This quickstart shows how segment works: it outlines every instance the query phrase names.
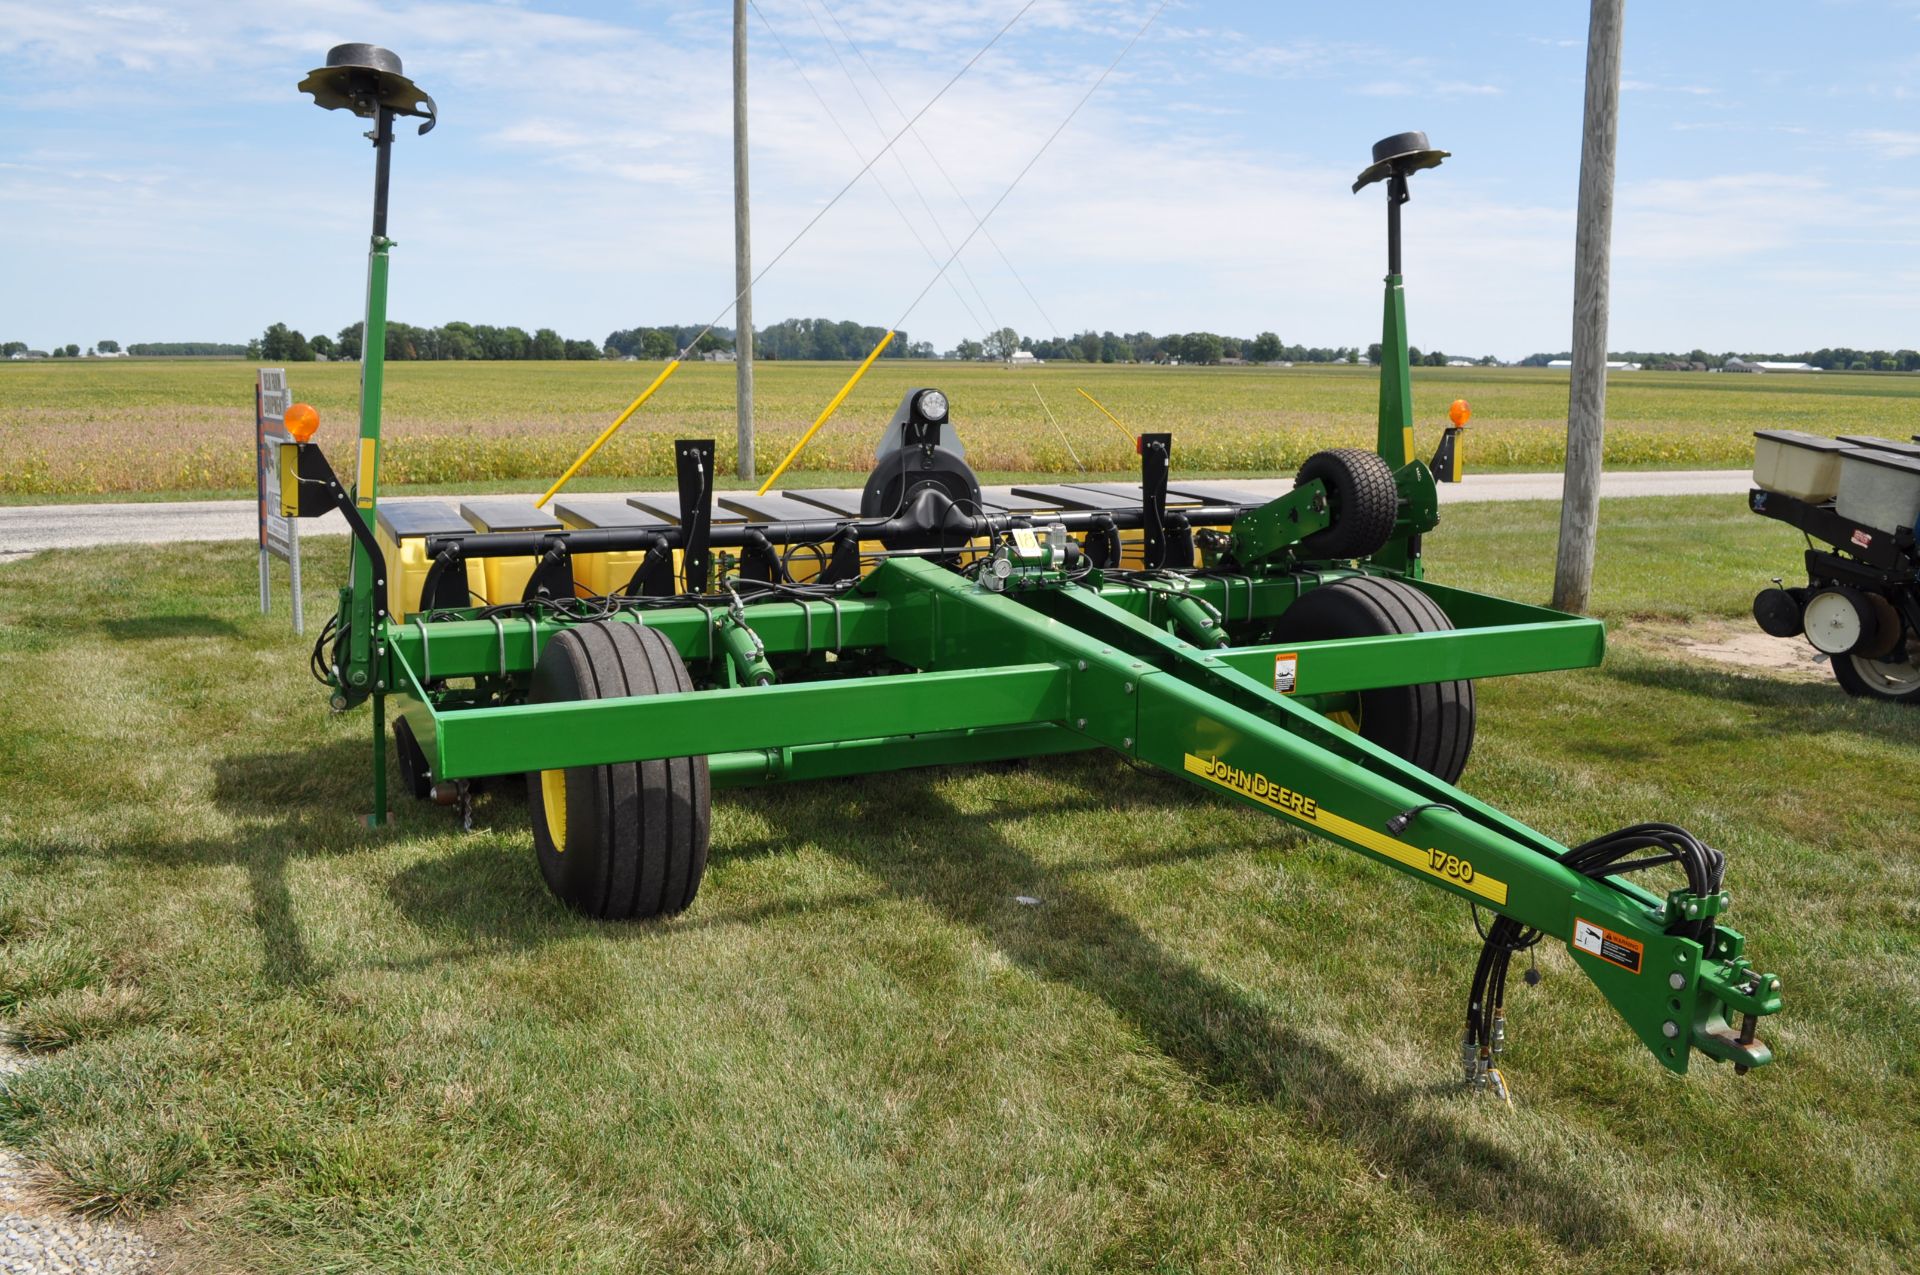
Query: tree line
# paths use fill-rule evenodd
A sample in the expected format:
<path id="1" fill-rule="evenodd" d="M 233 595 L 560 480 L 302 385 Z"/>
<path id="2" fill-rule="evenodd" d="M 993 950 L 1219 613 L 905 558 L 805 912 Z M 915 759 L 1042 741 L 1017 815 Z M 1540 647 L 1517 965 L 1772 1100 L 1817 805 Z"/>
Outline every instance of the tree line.
<path id="1" fill-rule="evenodd" d="M 531 334 L 516 326 L 500 327 L 456 321 L 435 327 L 420 327 L 396 321 L 387 324 L 384 347 L 387 361 L 446 360 L 525 360 L 600 359 L 601 349 L 589 340 L 566 340 L 551 328 L 540 328 Z M 310 338 L 281 322 L 270 325 L 261 337 L 249 342 L 244 351 L 246 358 L 274 362 L 307 362 L 321 358 L 354 361 L 360 358 L 364 342 L 364 323 L 355 321 L 332 338 L 320 333 Z"/>
<path id="2" fill-rule="evenodd" d="M 756 360 L 863 360 L 885 335 L 886 329 L 877 326 L 819 318 L 806 319 L 792 318 L 755 330 L 753 345 Z M 673 324 L 616 330 L 604 341 L 608 356 L 661 360 L 672 358 L 684 351 L 695 354 L 736 349 L 737 331 L 731 328 Z M 915 342 L 901 329 L 883 353 L 882 358 L 934 358 L 936 354 L 931 342 Z"/>
<path id="3" fill-rule="evenodd" d="M 672 324 L 614 330 L 603 343 L 563 338 L 550 327 L 534 330 L 455 321 L 432 328 L 389 322 L 385 352 L 388 360 L 588 360 L 625 357 L 653 360 L 734 350 L 736 332 L 728 327 Z M 1248 338 L 1204 332 L 1162 334 L 1083 331 L 1070 337 L 1032 337 L 1005 326 L 977 339 L 964 339 L 943 356 L 949 359 L 1010 361 L 1022 351 L 1042 360 L 1094 363 L 1350 363 L 1362 361 L 1358 346 L 1314 347 L 1287 343 L 1270 330 Z M 306 335 L 279 322 L 248 343 L 156 342 L 127 344 L 125 354 L 139 357 L 240 357 L 271 362 L 307 362 L 318 358 L 359 360 L 364 326 L 357 321 L 334 336 Z M 1607 358 L 1661 370 L 1704 370 L 1723 367 L 1728 360 L 1802 362 L 1827 370 L 1920 372 L 1920 351 L 1826 347 L 1792 354 L 1631 351 L 1610 352 Z M 755 357 L 765 360 L 858 360 L 866 357 L 886 329 L 847 320 L 794 318 L 755 330 Z M 0 342 L 0 357 L 82 358 L 77 342 L 41 351 L 19 341 Z M 931 342 L 915 342 L 900 330 L 883 358 L 939 358 Z M 1459 360 L 1453 355 L 1409 347 L 1412 365 L 1443 366 Z M 1572 355 L 1536 351 L 1518 364 L 1538 368 Z M 123 349 L 118 341 L 101 340 L 84 353 L 116 356 Z M 1487 355 L 1467 361 L 1484 366 L 1501 366 L 1501 359 Z M 1378 364 L 1382 346 L 1366 346 L 1365 361 Z"/>
<path id="4" fill-rule="evenodd" d="M 1356 361 L 1359 352 L 1356 347 L 1312 347 L 1287 343 L 1270 330 L 1250 338 L 1206 332 L 1155 334 L 1145 331 L 1124 334 L 1086 330 L 1072 336 L 1037 338 L 1023 335 L 1005 326 L 978 340 L 963 340 L 946 356 L 951 359 L 1008 361 L 1022 350 L 1041 360 L 1098 363 L 1157 363 L 1216 364 L 1230 360 L 1260 363 L 1283 362 L 1331 363 Z"/>
<path id="5" fill-rule="evenodd" d="M 56 346 L 51 352 L 31 349 L 24 341 L 0 342 L 0 358 L 10 359 L 17 354 L 40 358 L 75 358 L 83 356 L 78 343 L 69 343 L 63 346 Z M 99 355 L 117 355 L 122 349 L 117 341 L 103 339 L 85 351 L 87 357 Z"/>
<path id="6" fill-rule="evenodd" d="M 605 357 L 655 360 L 735 350 L 735 329 L 689 324 L 644 325 L 612 331 L 602 343 L 564 338 L 548 327 L 529 333 L 520 327 L 454 322 L 427 328 L 396 321 L 387 324 L 387 360 L 591 360 Z M 1270 331 L 1248 338 L 1204 332 L 1164 334 L 1084 331 L 1071 337 L 1032 337 L 1005 326 L 978 339 L 964 339 L 944 356 L 950 359 L 1009 361 L 1022 350 L 1041 360 L 1098 363 L 1158 363 L 1217 364 L 1223 361 L 1332 363 L 1358 361 L 1358 347 L 1312 347 L 1286 343 Z M 311 337 L 278 321 L 246 344 L 202 342 L 131 343 L 127 354 L 148 357 L 225 356 L 279 363 L 359 359 L 363 343 L 363 323 L 355 322 L 331 337 L 323 333 Z M 754 331 L 755 357 L 764 360 L 850 361 L 864 359 L 886 333 L 883 327 L 846 320 L 790 318 Z M 931 359 L 940 357 L 931 341 L 913 341 L 905 330 L 898 331 L 882 357 L 892 359 Z M 23 342 L 0 343 L 0 357 L 30 352 Z M 101 354 L 119 351 L 118 342 L 102 341 L 94 346 Z M 51 357 L 79 356 L 77 344 L 57 349 Z"/>
<path id="7" fill-rule="evenodd" d="M 239 343 L 195 342 L 165 342 L 161 343 L 132 343 L 125 348 L 130 356 L 147 357 L 243 357 L 247 351 L 246 345 Z"/>
<path id="8" fill-rule="evenodd" d="M 1648 351 L 1608 352 L 1608 360 L 1639 363 L 1643 368 L 1658 370 L 1707 370 L 1723 368 L 1729 360 L 1736 359 L 1752 362 L 1793 362 L 1806 363 L 1823 370 L 1909 372 L 1920 371 L 1920 352 L 1912 349 L 1888 350 L 1863 350 L 1850 347 L 1823 347 L 1817 350 L 1790 354 L 1725 352 L 1714 355 L 1698 347 L 1686 353 Z M 1543 367 L 1554 361 L 1572 359 L 1571 351 L 1556 353 L 1534 353 L 1519 361 L 1520 366 Z"/>

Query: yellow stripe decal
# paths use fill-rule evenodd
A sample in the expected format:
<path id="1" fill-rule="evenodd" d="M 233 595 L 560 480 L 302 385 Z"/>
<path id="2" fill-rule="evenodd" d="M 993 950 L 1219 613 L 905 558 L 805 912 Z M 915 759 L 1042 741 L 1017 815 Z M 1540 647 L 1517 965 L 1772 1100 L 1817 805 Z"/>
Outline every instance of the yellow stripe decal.
<path id="1" fill-rule="evenodd" d="M 1469 861 L 1431 848 L 1421 849 L 1322 808 L 1317 801 L 1257 773 L 1235 768 L 1220 758 L 1203 758 L 1190 753 L 1184 755 L 1184 770 L 1335 837 L 1499 904 L 1507 903 L 1508 885 L 1477 871 Z"/>
<path id="2" fill-rule="evenodd" d="M 372 508 L 375 485 L 375 464 L 377 441 L 372 438 L 361 438 L 356 483 L 358 491 L 357 505 L 361 508 Z"/>
<path id="3" fill-rule="evenodd" d="M 1403 453 L 1401 459 L 1403 463 L 1413 460 L 1415 446 L 1413 429 L 1406 426 L 1403 430 Z"/>

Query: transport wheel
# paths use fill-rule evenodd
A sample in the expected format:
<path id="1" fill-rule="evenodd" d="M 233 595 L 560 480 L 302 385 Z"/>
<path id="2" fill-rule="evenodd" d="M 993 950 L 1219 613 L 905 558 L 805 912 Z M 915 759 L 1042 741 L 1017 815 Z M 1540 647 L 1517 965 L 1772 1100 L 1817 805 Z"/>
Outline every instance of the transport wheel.
<path id="1" fill-rule="evenodd" d="M 1387 544 L 1397 518 L 1399 497 L 1391 470 L 1377 453 L 1361 449 L 1345 448 L 1319 452 L 1309 457 L 1296 474 L 1296 485 L 1319 478 L 1327 487 L 1332 525 L 1303 539 L 1298 546 L 1301 554 L 1308 558 L 1355 559 L 1371 556 Z"/>
<path id="2" fill-rule="evenodd" d="M 1832 657 L 1831 663 L 1836 680 L 1849 695 L 1920 705 L 1920 643 L 1905 642 L 1899 650 L 1879 659 L 1858 655 L 1840 655 Z"/>
<path id="3" fill-rule="evenodd" d="M 603 919 L 641 919 L 678 913 L 691 904 L 700 885 L 709 850 L 710 792 L 707 758 L 696 756 L 529 772 L 527 779 L 533 838 L 542 875 L 557 897 L 584 914 Z M 539 703 L 637 696 L 693 690 L 692 682 L 675 648 L 657 631 L 622 621 L 581 625 L 561 633 L 542 652 L 532 680 L 529 702 Z"/>
<path id="4" fill-rule="evenodd" d="M 1370 741 L 1449 783 L 1457 781 L 1467 764 L 1475 730 L 1475 697 L 1470 679 L 1359 691 L 1354 706 L 1328 716 Z M 1277 619 L 1271 641 L 1283 645 L 1297 642 L 1442 631 L 1454 628 L 1443 611 L 1426 595 L 1399 580 L 1355 576 L 1309 590 Z"/>
<path id="5" fill-rule="evenodd" d="M 432 781 L 427 761 L 410 725 L 403 716 L 395 720 L 393 727 L 394 744 L 402 782 L 410 794 L 417 800 L 426 800 L 431 794 Z"/>

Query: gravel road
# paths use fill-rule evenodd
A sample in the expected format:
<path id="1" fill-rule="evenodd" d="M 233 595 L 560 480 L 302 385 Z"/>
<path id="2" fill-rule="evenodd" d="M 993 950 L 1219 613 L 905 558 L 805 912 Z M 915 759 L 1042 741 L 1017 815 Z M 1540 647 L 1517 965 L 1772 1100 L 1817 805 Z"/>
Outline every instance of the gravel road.
<path id="1" fill-rule="evenodd" d="M 82 1220 L 35 1204 L 26 1168 L 16 1155 L 0 1147 L 0 1275 L 144 1275 L 158 1269 L 159 1255 L 153 1246 L 139 1236 L 113 1225 Z M 0 1045 L 0 1088 L 31 1061 L 27 1055 Z"/>

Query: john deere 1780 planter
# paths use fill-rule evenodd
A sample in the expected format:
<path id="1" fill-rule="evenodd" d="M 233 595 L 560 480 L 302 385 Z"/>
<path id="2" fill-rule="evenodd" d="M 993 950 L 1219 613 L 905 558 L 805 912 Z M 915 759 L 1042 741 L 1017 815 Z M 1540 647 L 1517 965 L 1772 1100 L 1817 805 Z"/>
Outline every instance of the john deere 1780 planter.
<path id="1" fill-rule="evenodd" d="M 311 438 L 312 409 L 293 408 L 284 502 L 295 514 L 341 509 L 353 536 L 351 576 L 313 661 L 338 710 L 370 705 L 374 819 L 385 819 L 386 710 L 409 789 L 457 800 L 481 777 L 525 776 L 537 864 L 556 896 L 590 917 L 628 919 L 674 914 L 693 904 L 707 859 L 711 792 L 721 789 L 1106 748 L 1338 843 L 1491 915 L 1467 1007 L 1462 1060 L 1468 1084 L 1498 1089 L 1506 971 L 1513 955 L 1547 938 L 1563 944 L 1663 1067 L 1684 1072 L 1695 1051 L 1745 1070 L 1770 1061 L 1755 1024 L 1780 1008 L 1779 980 L 1750 966 L 1740 934 L 1724 926 L 1723 855 L 1676 826 L 1642 822 L 1569 849 L 1458 789 L 1475 733 L 1474 678 L 1597 665 L 1604 641 L 1599 622 L 1443 585 L 1424 576 L 1421 540 L 1438 525 L 1436 478 L 1459 478 L 1460 403 L 1432 466 L 1415 458 L 1398 228 L 1410 177 L 1446 157 L 1415 132 L 1384 140 L 1353 189 L 1386 183 L 1388 239 L 1377 450 L 1324 450 L 1302 465 L 1290 495 L 1264 501 L 1170 477 L 1171 435 L 1140 435 L 1140 484 L 983 490 L 967 463 L 948 397 L 932 387 L 910 391 L 883 432 L 865 489 L 715 498 L 712 442 L 678 442 L 676 495 L 562 500 L 552 507 L 378 503 L 387 258 L 386 195 L 394 117 L 434 112 L 387 51 L 344 45 L 303 85 L 321 103 L 372 119 L 377 172 L 366 316 L 357 482 L 345 486 Z M 1668 868 L 1672 889 L 1641 886 Z"/>

